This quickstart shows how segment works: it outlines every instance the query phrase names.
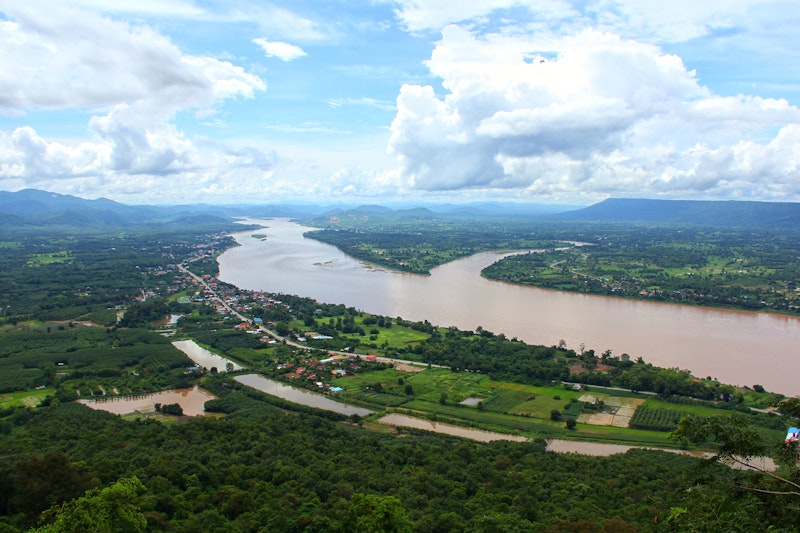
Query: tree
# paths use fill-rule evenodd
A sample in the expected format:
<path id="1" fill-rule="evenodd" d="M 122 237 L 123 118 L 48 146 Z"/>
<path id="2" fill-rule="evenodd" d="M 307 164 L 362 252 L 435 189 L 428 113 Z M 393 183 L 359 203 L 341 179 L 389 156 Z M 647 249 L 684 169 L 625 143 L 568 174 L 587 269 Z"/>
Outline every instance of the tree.
<path id="1" fill-rule="evenodd" d="M 576 425 L 577 425 L 575 419 L 571 418 L 568 418 L 565 423 L 565 427 L 570 430 L 571 430 L 575 429 Z"/>
<path id="2" fill-rule="evenodd" d="M 90 475 L 73 466 L 66 455 L 59 453 L 52 453 L 42 457 L 34 457 L 29 460 L 20 462 L 10 477 L 15 488 L 15 494 L 9 502 L 12 509 L 24 513 L 35 520 L 41 512 L 48 508 L 79 496 L 94 485 Z"/>
<path id="3" fill-rule="evenodd" d="M 400 500 L 394 496 L 382 496 L 369 494 L 355 493 L 352 497 L 348 514 L 348 522 L 354 532 L 412 532 L 412 523 Z"/>
<path id="4" fill-rule="evenodd" d="M 711 442 L 716 453 L 708 460 L 709 464 L 718 463 L 743 467 L 747 470 L 707 470 L 697 487 L 692 487 L 683 507 L 671 509 L 670 518 L 678 531 L 742 531 L 765 530 L 773 526 L 782 529 L 784 517 L 794 515 L 800 495 L 800 484 L 788 477 L 796 478 L 799 455 L 797 442 L 788 443 L 765 440 L 762 433 L 751 427 L 747 416 L 735 414 L 728 417 L 707 417 L 685 416 L 671 436 L 675 440 L 706 444 Z M 788 476 L 781 470 L 771 471 L 758 465 L 753 458 L 770 457 L 787 465 Z M 708 524 L 704 528 L 697 524 Z"/>
<path id="5" fill-rule="evenodd" d="M 147 522 L 141 510 L 135 503 L 139 495 L 145 491 L 145 487 L 137 477 L 120 480 L 110 486 L 100 490 L 89 490 L 84 496 L 48 510 L 42 515 L 43 526 L 35 530 L 36 533 L 83 533 L 89 531 L 103 533 L 133 533 L 146 531 Z"/>

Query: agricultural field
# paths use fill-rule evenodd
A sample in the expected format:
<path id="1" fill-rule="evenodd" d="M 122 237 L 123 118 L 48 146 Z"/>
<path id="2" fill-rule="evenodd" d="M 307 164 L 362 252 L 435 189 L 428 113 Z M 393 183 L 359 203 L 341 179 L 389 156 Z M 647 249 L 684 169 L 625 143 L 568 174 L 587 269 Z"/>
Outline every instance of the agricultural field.
<path id="1" fill-rule="evenodd" d="M 483 271 L 484 277 L 524 285 L 530 285 L 550 289 L 671 302 L 795 313 L 800 312 L 800 294 L 796 291 L 800 270 L 797 260 L 797 244 L 790 237 L 769 234 L 691 229 L 675 232 L 656 227 L 643 226 L 632 230 L 606 230 L 603 236 L 592 241 L 592 245 L 547 250 L 541 253 L 525 253 L 504 258 Z"/>
<path id="2" fill-rule="evenodd" d="M 34 254 L 27 262 L 27 266 L 38 266 L 57 263 L 64 263 L 73 260 L 74 257 L 72 253 L 68 251 L 57 251 L 59 252 L 54 252 L 38 254 Z"/>
<path id="3" fill-rule="evenodd" d="M 69 327 L 62 329 L 44 327 L 40 330 L 0 333 L 0 392 L 7 393 L 35 390 L 40 387 L 56 388 L 56 396 L 65 399 L 74 399 L 82 390 L 83 396 L 116 389 L 125 394 L 180 387 L 188 384 L 183 370 L 192 363 L 183 353 L 173 347 L 166 338 L 145 330 L 109 330 L 93 327 Z"/>
<path id="4" fill-rule="evenodd" d="M 486 376 L 443 369 L 430 368 L 420 372 L 406 372 L 389 369 L 364 373 L 336 379 L 336 384 L 345 390 L 336 396 L 340 401 L 355 402 L 376 409 L 382 413 L 387 409 L 426 419 L 505 433 L 645 445 L 675 447 L 676 443 L 668 437 L 683 415 L 717 416 L 730 414 L 726 410 L 700 405 L 678 405 L 655 399 L 650 395 L 623 393 L 618 396 L 605 389 L 573 390 L 571 386 L 534 386 L 495 381 Z M 779 441 L 781 432 L 777 429 L 764 429 Z M 567 429 L 569 419 L 575 422 L 573 429 Z"/>
<path id="5" fill-rule="evenodd" d="M 3 394 L 0 394 L 0 409 L 9 409 L 7 408 L 22 406 L 30 408 L 35 407 L 41 404 L 47 396 L 53 396 L 56 390 L 52 388 L 42 388 L 31 391 L 22 391 Z"/>

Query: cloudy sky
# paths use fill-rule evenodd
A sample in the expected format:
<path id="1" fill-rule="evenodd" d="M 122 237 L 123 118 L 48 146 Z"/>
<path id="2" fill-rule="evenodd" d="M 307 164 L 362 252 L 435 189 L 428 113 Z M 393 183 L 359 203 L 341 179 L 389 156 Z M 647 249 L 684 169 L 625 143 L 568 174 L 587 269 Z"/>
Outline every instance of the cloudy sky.
<path id="1" fill-rule="evenodd" d="M 310 0 L 0 0 L 0 190 L 35 188 L 90 198 L 105 197 L 127 203 L 271 203 L 283 201 L 346 202 L 515 200 L 542 203 L 588 204 L 610 197 L 800 201 L 800 11 L 796 0 Z"/>

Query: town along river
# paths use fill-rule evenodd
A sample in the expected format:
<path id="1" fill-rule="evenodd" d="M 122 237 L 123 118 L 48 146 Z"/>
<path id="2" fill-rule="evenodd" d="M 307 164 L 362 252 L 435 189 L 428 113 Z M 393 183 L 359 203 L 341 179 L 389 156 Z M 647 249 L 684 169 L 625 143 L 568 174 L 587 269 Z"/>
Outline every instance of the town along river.
<path id="1" fill-rule="evenodd" d="M 322 302 L 348 305 L 371 313 L 469 330 L 482 328 L 533 344 L 555 345 L 562 339 L 576 351 L 582 343 L 599 354 L 609 348 L 617 356 L 625 353 L 658 366 L 691 370 L 693 375 L 703 378 L 710 376 L 726 383 L 751 386 L 756 384 L 787 395 L 800 395 L 800 382 L 796 377 L 800 368 L 800 321 L 797 317 L 657 303 L 538 289 L 491 281 L 479 276 L 482 269 L 502 257 L 495 253 L 481 253 L 437 267 L 427 276 L 390 271 L 355 260 L 332 246 L 302 237 L 309 228 L 283 220 L 261 221 L 268 229 L 234 234 L 240 246 L 227 251 L 219 257 L 220 279 L 241 288 L 310 297 Z M 267 234 L 266 239 L 253 238 L 252 234 Z"/>

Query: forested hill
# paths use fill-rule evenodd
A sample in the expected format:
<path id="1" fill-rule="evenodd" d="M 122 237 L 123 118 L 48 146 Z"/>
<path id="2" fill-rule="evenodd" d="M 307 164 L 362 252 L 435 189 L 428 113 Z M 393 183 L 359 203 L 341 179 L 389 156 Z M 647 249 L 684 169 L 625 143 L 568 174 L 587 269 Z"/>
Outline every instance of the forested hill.
<path id="1" fill-rule="evenodd" d="M 751 227 L 781 229 L 794 229 L 800 226 L 800 203 L 782 203 L 743 201 L 702 201 L 635 199 L 607 199 L 607 200 L 582 209 L 554 215 L 550 219 L 602 222 L 629 222 L 682 224 L 723 227 Z"/>
<path id="2" fill-rule="evenodd" d="M 171 205 L 129 205 L 102 198 L 90 200 L 74 196 L 33 189 L 26 189 L 15 192 L 0 191 L 0 228 L 70 227 L 75 228 L 119 228 L 167 223 L 206 226 L 232 222 L 234 217 L 270 218 L 275 217 L 313 217 L 331 209 L 330 206 L 306 205 L 221 205 L 193 204 Z"/>

